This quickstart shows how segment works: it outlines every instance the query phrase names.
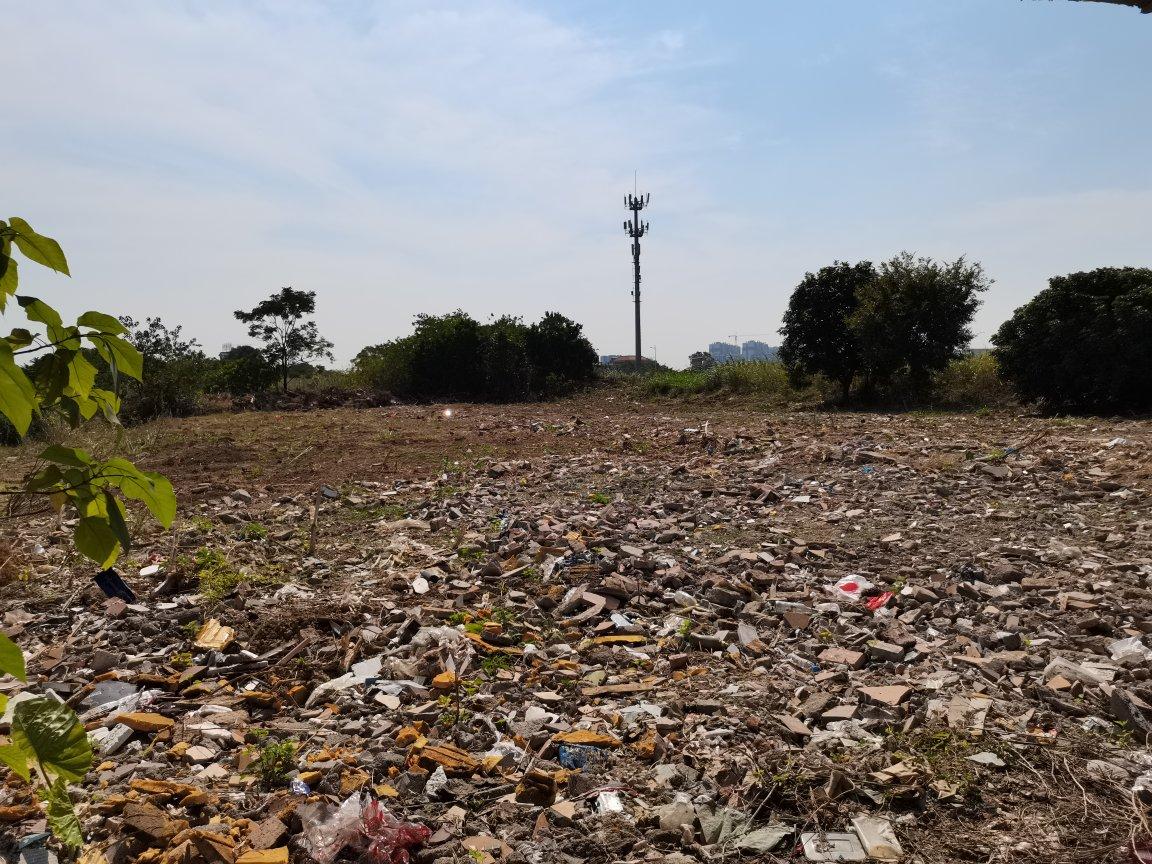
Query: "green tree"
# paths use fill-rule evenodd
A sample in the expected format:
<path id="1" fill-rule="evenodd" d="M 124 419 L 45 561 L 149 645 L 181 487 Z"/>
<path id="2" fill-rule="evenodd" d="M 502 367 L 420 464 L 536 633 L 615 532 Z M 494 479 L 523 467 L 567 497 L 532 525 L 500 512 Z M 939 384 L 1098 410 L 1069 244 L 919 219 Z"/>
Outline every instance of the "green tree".
<path id="1" fill-rule="evenodd" d="M 334 359 L 330 349 L 334 345 L 321 336 L 314 321 L 305 318 L 315 313 L 315 292 L 298 291 L 290 287 L 285 287 L 249 311 L 238 310 L 234 314 L 237 319 L 248 325 L 248 336 L 260 339 L 264 344 L 270 361 L 280 369 L 283 392 L 288 392 L 289 371 L 293 364 L 316 357 Z"/>
<path id="2" fill-rule="evenodd" d="M 1039 401 L 1049 411 L 1134 412 L 1152 410 L 1152 268 L 1100 268 L 1051 278 L 1048 287 L 1016 311 L 992 338 L 1001 373 L 1022 400 Z"/>
<path id="3" fill-rule="evenodd" d="M 207 386 L 214 392 L 224 392 L 234 396 L 241 396 L 262 393 L 274 384 L 278 377 L 278 372 L 260 349 L 250 345 L 240 345 L 232 348 L 222 354 Z"/>
<path id="4" fill-rule="evenodd" d="M 115 424 L 120 403 L 116 391 L 122 375 L 140 380 L 144 360 L 136 347 L 124 338 L 126 327 L 114 317 L 94 310 L 81 314 L 74 325 L 65 325 L 58 312 L 37 298 L 18 294 L 19 270 L 15 255 L 70 276 L 65 255 L 57 242 L 33 230 L 25 220 L 14 217 L 0 223 L 0 314 L 7 314 L 12 296 L 24 313 L 28 327 L 16 327 L 0 341 L 0 410 L 21 437 L 26 434 L 35 416 L 59 415 L 73 428 L 100 415 Z M 126 501 L 141 501 L 166 528 L 175 516 L 176 502 L 170 483 L 162 475 L 143 471 L 123 458 L 100 460 L 80 449 L 53 444 L 40 453 L 41 464 L 19 486 L 3 488 L 3 494 L 45 496 L 58 511 L 70 507 L 77 515 L 73 538 L 78 551 L 106 569 L 131 542 L 126 519 Z M 73 711 L 53 698 L 41 696 L 23 701 L 14 707 L 9 743 L 0 745 L 0 760 L 27 782 L 37 781 L 47 804 L 47 824 L 62 843 L 75 849 L 83 844 L 81 829 L 66 784 L 81 779 L 92 764 L 92 752 L 84 729 Z M 27 681 L 22 652 L 8 637 L 0 633 L 0 672 Z M 98 368 L 95 361 L 107 364 L 112 388 L 96 387 Z M 36 362 L 23 367 L 16 358 L 36 356 Z M 0 694 L 0 713 L 6 708 L 6 696 Z"/>
<path id="5" fill-rule="evenodd" d="M 863 362 L 853 325 L 853 317 L 858 307 L 861 292 L 876 280 L 876 272 L 871 262 L 863 261 L 853 264 L 837 261 L 815 273 L 807 272 L 792 294 L 780 332 L 784 336 L 779 356 L 794 384 L 801 384 L 812 375 L 821 374 L 840 384 L 844 399 L 848 398 L 853 381 L 862 370 Z"/>
<path id="6" fill-rule="evenodd" d="M 689 368 L 693 371 L 704 371 L 716 367 L 716 360 L 709 352 L 703 351 L 699 351 L 691 354 L 689 358 Z"/>
<path id="7" fill-rule="evenodd" d="M 970 264 L 962 257 L 953 262 L 939 262 L 905 252 L 881 264 L 876 278 L 860 286 L 857 292 L 858 305 L 850 317 L 849 326 L 868 385 L 888 383 L 897 372 L 906 372 L 914 392 L 925 392 L 931 372 L 945 368 L 949 362 L 960 357 L 971 340 L 970 323 L 980 304 L 979 296 L 991 284 L 979 264 Z"/>
<path id="8" fill-rule="evenodd" d="M 199 410 L 204 391 L 219 361 L 206 357 L 196 339 L 184 339 L 181 326 L 167 327 L 159 318 L 150 317 L 141 323 L 125 315 L 119 319 L 126 329 L 125 337 L 140 351 L 143 361 L 142 380 L 125 382 L 121 389 L 122 400 L 121 419 L 126 422 L 144 422 L 164 416 L 188 416 Z"/>
<path id="9" fill-rule="evenodd" d="M 595 377 L 598 360 L 595 350 L 584 334 L 582 325 L 557 312 L 549 312 L 529 328 L 526 338 L 527 355 L 533 371 L 532 390 L 540 395 L 556 395 L 591 382 Z"/>

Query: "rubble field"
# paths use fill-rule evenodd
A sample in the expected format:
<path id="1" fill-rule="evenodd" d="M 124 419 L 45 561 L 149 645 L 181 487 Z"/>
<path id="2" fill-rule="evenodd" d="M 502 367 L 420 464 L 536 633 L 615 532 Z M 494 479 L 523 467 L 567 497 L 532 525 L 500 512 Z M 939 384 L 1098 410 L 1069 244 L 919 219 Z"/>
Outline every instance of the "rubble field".
<path id="1" fill-rule="evenodd" d="M 913 862 L 1152 862 L 1152 422 L 940 414 L 764 413 L 732 404 L 651 404 L 603 394 L 533 406 L 416 406 L 218 415 L 160 422 L 128 433 L 137 463 L 171 477 L 182 509 L 170 532 L 140 517 L 136 546 L 115 565 L 123 583 L 101 578 L 71 550 L 69 525 L 41 513 L 4 521 L 0 595 L 3 630 L 26 650 L 30 689 L 53 692 L 82 716 L 96 765 L 72 791 L 86 836 L 83 864 L 276 864 L 280 862 L 738 862 L 903 860 Z M 44 809 L 17 777 L 0 773 L 0 852 L 28 863 L 69 856 L 44 838 Z M 30 467 L 31 449 L 0 456 L 10 479 Z M 17 701 L 24 685 L 3 677 L 0 692 Z"/>

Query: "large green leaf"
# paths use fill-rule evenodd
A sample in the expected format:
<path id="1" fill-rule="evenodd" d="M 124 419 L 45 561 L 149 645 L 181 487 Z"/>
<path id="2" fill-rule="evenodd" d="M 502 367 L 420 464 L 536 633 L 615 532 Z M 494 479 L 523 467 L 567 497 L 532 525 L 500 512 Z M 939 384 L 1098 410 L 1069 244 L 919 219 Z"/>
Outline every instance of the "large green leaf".
<path id="1" fill-rule="evenodd" d="M 120 553 L 120 543 L 105 516 L 87 516 L 80 519 L 74 533 L 74 542 L 77 549 L 81 554 L 100 565 L 103 570 L 113 565 Z"/>
<path id="2" fill-rule="evenodd" d="M 17 232 L 13 239 L 18 249 L 29 259 L 66 275 L 70 275 L 65 255 L 57 242 L 34 231 L 24 219 L 17 217 L 9 217 L 8 225 Z"/>
<path id="3" fill-rule="evenodd" d="M 12 675 L 21 681 L 26 681 L 26 670 L 22 650 L 7 636 L 0 631 L 0 674 Z"/>
<path id="4" fill-rule="evenodd" d="M 25 435 L 30 425 L 33 413 L 39 409 L 34 387 L 23 371 L 15 362 L 11 347 L 6 340 L 0 340 L 0 412 L 9 419 L 20 436 Z"/>
<path id="5" fill-rule="evenodd" d="M 117 336 L 95 335 L 87 335 L 103 359 L 111 365 L 114 379 L 118 373 L 122 373 L 138 380 L 142 380 L 143 370 L 143 360 L 141 354 L 132 344 Z"/>
<path id="6" fill-rule="evenodd" d="M 0 762 L 6 765 L 26 782 L 30 781 L 30 772 L 27 757 L 24 752 L 14 745 L 4 745 L 0 747 Z"/>
<path id="7" fill-rule="evenodd" d="M 68 848 L 79 849 L 83 846 L 83 839 L 81 825 L 74 809 L 67 787 L 67 782 L 61 776 L 52 784 L 47 793 L 47 820 L 49 829 L 58 841 Z"/>
<path id="8" fill-rule="evenodd" d="M 63 325 L 62 316 L 52 307 L 35 297 L 21 295 L 17 297 L 18 304 L 25 310 L 26 315 L 29 320 L 45 324 L 50 328 L 61 328 Z"/>
<path id="9" fill-rule="evenodd" d="M 176 515 L 176 498 L 170 481 L 161 474 L 139 470 L 130 461 L 120 458 L 115 458 L 103 463 L 111 482 L 120 488 L 125 497 L 140 501 L 146 505 L 154 517 L 166 528 L 170 527 Z"/>
<path id="10" fill-rule="evenodd" d="M 39 458 L 45 461 L 81 468 L 85 468 L 95 464 L 92 456 L 82 449 L 64 447 L 60 445 L 51 445 L 39 453 Z"/>
<path id="11" fill-rule="evenodd" d="M 74 396 L 86 399 L 94 385 L 97 373 L 96 367 L 86 359 L 82 352 L 78 351 L 73 354 L 68 366 L 68 386 Z M 88 416 L 92 416 L 94 409 Z"/>
<path id="12" fill-rule="evenodd" d="M 102 332 L 117 335 L 127 332 L 125 327 L 116 317 L 97 311 L 89 311 L 82 314 L 77 321 L 77 325 L 91 327 Z"/>
<path id="13" fill-rule="evenodd" d="M 48 697 L 39 697 L 21 702 L 14 708 L 11 732 L 12 743 L 23 752 L 29 762 L 41 765 L 46 772 L 70 781 L 80 781 L 92 765 L 92 751 L 84 727 L 70 708 Z"/>

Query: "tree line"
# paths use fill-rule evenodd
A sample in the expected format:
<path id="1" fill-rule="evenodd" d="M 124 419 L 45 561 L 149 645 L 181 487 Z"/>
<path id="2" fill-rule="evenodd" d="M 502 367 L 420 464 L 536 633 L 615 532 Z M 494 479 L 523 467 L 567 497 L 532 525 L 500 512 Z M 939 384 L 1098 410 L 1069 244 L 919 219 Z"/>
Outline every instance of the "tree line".
<path id="1" fill-rule="evenodd" d="M 350 390 L 361 388 L 415 400 L 441 399 L 506 402 L 552 397 L 567 393 L 595 379 L 597 357 L 580 324 L 552 311 L 530 326 L 514 316 L 503 316 L 483 325 L 461 310 L 444 315 L 418 315 L 411 335 L 362 349 L 346 372 L 328 370 L 320 363 L 333 359 L 331 342 L 321 335 L 312 316 L 316 308 L 315 292 L 285 287 L 249 310 L 236 310 L 235 317 L 248 325 L 248 333 L 257 343 L 233 347 L 216 356 L 206 354 L 197 339 L 186 337 L 182 325 L 170 326 L 155 316 L 139 321 L 127 316 L 117 319 L 125 341 L 139 352 L 142 366 L 139 380 L 117 376 L 114 368 L 95 357 L 94 349 L 82 349 L 92 362 L 94 380 L 101 392 L 117 393 L 120 420 L 132 425 L 165 416 L 187 416 L 203 410 L 208 396 L 255 397 L 289 390 L 294 383 Z M 29 373 L 35 378 L 53 358 L 47 356 L 30 364 Z"/>
<path id="2" fill-rule="evenodd" d="M 818 375 L 837 383 L 842 402 L 869 402 L 899 389 L 907 403 L 924 397 L 932 377 L 965 354 L 972 337 L 970 324 L 990 283 L 981 266 L 962 257 L 949 263 L 903 253 L 875 267 L 871 261 L 837 262 L 805 275 L 793 292 L 783 322 L 780 358 L 793 384 L 799 387 Z M 1051 278 L 1048 287 L 1017 310 L 992 336 L 993 354 L 999 374 L 1020 400 L 1052 412 L 1138 412 L 1152 409 L 1152 269 L 1108 267 Z"/>

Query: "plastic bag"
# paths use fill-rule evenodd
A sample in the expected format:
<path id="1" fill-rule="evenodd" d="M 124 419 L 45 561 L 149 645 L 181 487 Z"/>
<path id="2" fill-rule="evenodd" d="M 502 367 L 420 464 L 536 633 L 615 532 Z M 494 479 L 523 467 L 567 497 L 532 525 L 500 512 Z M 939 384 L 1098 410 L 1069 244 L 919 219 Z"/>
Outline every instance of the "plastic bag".
<path id="1" fill-rule="evenodd" d="M 864 593 L 875 586 L 868 580 L 861 576 L 853 574 L 842 578 L 832 585 L 827 586 L 827 590 L 835 596 L 852 601 L 859 601 Z"/>
<path id="2" fill-rule="evenodd" d="M 361 833 L 361 801 L 358 794 L 354 794 L 335 808 L 326 803 L 306 804 L 297 809 L 303 828 L 304 846 L 313 859 L 321 864 L 330 864 L 345 847 L 357 841 Z"/>
<path id="3" fill-rule="evenodd" d="M 368 842 L 367 854 L 369 859 L 376 864 L 408 864 L 410 859 L 409 850 L 427 840 L 431 833 L 427 827 L 418 823 L 404 822 L 395 818 L 380 801 L 371 800 L 363 807 L 362 830 Z"/>
<path id="4" fill-rule="evenodd" d="M 367 859 L 377 864 L 409 864 L 409 849 L 424 842 L 432 834 L 426 826 L 396 819 L 380 801 L 353 794 L 336 808 L 324 803 L 302 805 L 297 811 L 303 825 L 304 847 L 318 864 L 330 864 L 346 846 L 366 850 Z"/>

